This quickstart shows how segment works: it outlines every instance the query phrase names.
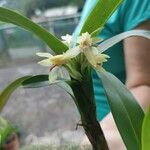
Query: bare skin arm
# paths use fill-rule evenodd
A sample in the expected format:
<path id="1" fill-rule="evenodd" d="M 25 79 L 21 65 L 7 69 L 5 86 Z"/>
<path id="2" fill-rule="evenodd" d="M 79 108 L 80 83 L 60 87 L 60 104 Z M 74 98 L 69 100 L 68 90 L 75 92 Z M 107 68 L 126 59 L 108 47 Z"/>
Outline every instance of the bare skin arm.
<path id="1" fill-rule="evenodd" d="M 136 98 L 139 103 L 144 110 L 146 110 L 148 105 L 150 104 L 150 40 L 145 38 L 137 37 L 131 37 L 125 40 L 124 41 L 124 48 L 126 65 L 127 75 L 127 80 L 126 84 L 127 86 Z M 150 30 L 150 21 L 147 21 L 137 27 L 139 29 L 145 29 Z"/>
<path id="2" fill-rule="evenodd" d="M 125 59 L 127 74 L 127 78 L 126 85 L 135 97 L 145 112 L 150 103 L 150 40 L 144 38 L 138 37 L 131 37 L 124 40 L 124 47 Z M 115 124 L 111 113 L 109 113 L 100 124 L 102 128 L 108 143 L 110 150 L 124 150 L 126 149 L 120 136 L 116 126 Z M 146 21 L 137 27 L 136 29 L 145 29 L 150 30 L 150 21 Z M 88 143 L 88 139 L 85 139 L 82 144 Z"/>

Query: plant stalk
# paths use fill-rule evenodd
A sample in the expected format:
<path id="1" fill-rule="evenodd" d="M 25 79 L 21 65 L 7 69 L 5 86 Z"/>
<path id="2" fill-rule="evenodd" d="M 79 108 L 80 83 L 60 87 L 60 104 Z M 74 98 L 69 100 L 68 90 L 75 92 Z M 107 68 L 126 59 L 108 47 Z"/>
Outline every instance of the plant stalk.
<path id="1" fill-rule="evenodd" d="M 92 122 L 94 123 L 88 124 L 87 125 L 85 121 L 81 121 L 84 122 L 83 125 L 84 131 L 85 129 L 85 134 L 86 134 L 92 146 L 93 150 L 108 150 L 108 146 L 106 141 L 102 130 L 98 121 L 95 120 L 95 121 Z"/>
<path id="2" fill-rule="evenodd" d="M 82 124 L 80 125 L 82 125 L 89 140 L 92 145 L 93 149 L 94 150 L 108 150 L 108 146 L 102 130 L 96 116 L 96 107 L 94 95 L 92 78 L 90 70 L 89 72 L 85 72 L 84 76 L 82 81 L 78 81 L 74 82 L 70 85 L 74 93 L 75 97 L 74 101 L 80 113 Z"/>

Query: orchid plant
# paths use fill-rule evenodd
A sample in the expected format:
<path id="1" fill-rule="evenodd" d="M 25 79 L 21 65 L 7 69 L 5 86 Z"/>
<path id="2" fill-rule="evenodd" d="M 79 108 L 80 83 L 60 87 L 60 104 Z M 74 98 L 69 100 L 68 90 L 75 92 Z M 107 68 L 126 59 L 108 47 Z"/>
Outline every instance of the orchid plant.
<path id="1" fill-rule="evenodd" d="M 141 36 L 150 39 L 150 31 L 142 30 L 134 30 L 119 34 L 109 39 L 103 40 L 96 37 L 100 33 L 106 22 L 111 15 L 121 3 L 123 0 L 113 0 L 108 1 L 104 0 L 97 0 L 97 3 L 83 25 L 79 35 L 75 37 L 71 35 L 62 36 L 62 41 L 50 33 L 40 26 L 23 16 L 11 10 L 4 8 L 0 8 L 0 20 L 8 23 L 12 23 L 34 33 L 40 38 L 54 51 L 55 55 L 48 53 L 37 53 L 37 55 L 43 58 L 38 64 L 49 67 L 48 75 L 25 76 L 14 81 L 4 89 L 0 95 L 0 112 L 3 109 L 13 91 L 20 86 L 31 88 L 38 88 L 44 86 L 55 84 L 62 87 L 73 99 L 79 111 L 81 118 L 81 122 L 79 125 L 83 126 L 85 132 L 91 143 L 94 150 L 108 150 L 108 146 L 102 130 L 96 117 L 96 109 L 92 79 L 92 70 L 95 70 L 103 84 L 110 108 L 119 131 L 128 150 L 141 150 L 141 145 L 145 142 L 141 143 L 141 133 L 144 113 L 132 95 L 127 89 L 115 76 L 108 72 L 103 67 L 103 63 L 107 62 L 109 56 L 103 53 L 110 47 L 124 39 L 131 36 Z M 128 129 L 128 133 L 125 129 Z"/>

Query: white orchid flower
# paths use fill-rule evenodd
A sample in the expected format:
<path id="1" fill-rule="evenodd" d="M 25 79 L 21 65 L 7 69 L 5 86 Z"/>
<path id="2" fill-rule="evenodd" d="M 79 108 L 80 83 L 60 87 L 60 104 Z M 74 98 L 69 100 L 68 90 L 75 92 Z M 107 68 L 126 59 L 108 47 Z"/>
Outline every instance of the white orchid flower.
<path id="1" fill-rule="evenodd" d="M 88 48 L 92 46 L 95 46 L 95 44 L 100 42 L 102 40 L 100 38 L 96 37 L 92 37 L 91 34 L 90 35 L 87 31 L 86 33 L 83 33 L 82 35 L 77 38 L 77 43 L 78 43 L 81 50 L 82 51 L 83 51 Z"/>
<path id="2" fill-rule="evenodd" d="M 59 80 L 59 74 L 61 78 L 63 75 L 62 76 L 62 72 L 60 68 L 61 67 L 56 67 L 59 66 L 60 66 L 64 64 L 64 62 L 65 64 L 67 60 L 66 57 L 65 57 L 62 55 L 58 55 L 54 56 L 49 53 L 36 53 L 37 55 L 41 57 L 44 57 L 47 58 L 37 63 L 43 66 L 45 66 L 50 67 L 49 78 L 49 82 L 52 83 L 57 82 L 58 78 Z"/>
<path id="3" fill-rule="evenodd" d="M 99 53 L 98 49 L 97 48 L 96 46 L 95 48 L 95 44 L 98 42 L 100 42 L 100 39 L 95 37 L 94 38 L 92 37 L 91 36 L 87 31 L 86 33 L 84 33 L 80 36 L 78 37 L 77 42 L 79 44 L 80 52 L 83 52 L 88 61 L 93 67 L 97 69 L 98 68 L 102 68 L 103 61 L 104 62 L 106 62 L 109 57 L 108 55 L 103 54 Z"/>
<path id="4" fill-rule="evenodd" d="M 66 64 L 70 59 L 76 57 L 80 52 L 78 47 L 77 47 L 70 49 L 66 52 L 62 54 L 54 56 L 49 53 L 37 53 L 35 54 L 41 57 L 44 57 L 45 59 L 41 61 L 40 61 L 37 63 L 43 66 L 50 67 L 49 78 L 50 83 L 52 83 L 60 79 L 64 79 L 66 80 L 70 79 L 69 74 L 68 75 L 64 69 L 62 69 L 62 65 Z"/>
<path id="5" fill-rule="evenodd" d="M 103 63 L 106 62 L 109 57 L 108 55 L 102 54 L 106 50 L 122 40 L 128 37 L 135 36 L 139 36 L 144 37 L 150 39 L 150 31 L 144 30 L 131 30 L 133 31 L 128 31 L 115 36 L 109 39 L 102 42 L 98 45 L 96 46 L 95 44 L 100 41 L 100 39 L 93 37 L 87 32 L 78 37 L 77 42 L 77 46 L 73 48 L 69 48 L 69 50 L 64 53 L 63 54 L 54 56 L 48 53 L 37 53 L 37 55 L 41 57 L 45 57 L 47 58 L 43 60 L 38 63 L 44 66 L 52 66 L 51 73 L 50 71 L 50 76 L 49 80 L 52 81 L 53 81 L 59 78 L 62 78 L 62 73 L 60 76 L 60 67 L 65 64 L 71 59 L 74 58 L 81 53 L 83 53 L 87 59 L 90 64 L 97 70 L 101 71 L 105 70 L 102 67 Z M 71 43 L 71 39 L 70 35 L 67 35 L 63 37 L 62 38 L 67 41 L 68 39 L 68 44 Z M 53 68 L 56 67 L 55 69 Z"/>
<path id="6" fill-rule="evenodd" d="M 54 56 L 49 53 L 37 53 L 35 54 L 41 57 L 44 57 L 47 58 L 41 61 L 37 63 L 44 66 L 52 67 L 50 66 L 63 66 L 61 65 L 68 63 L 66 62 L 72 58 L 76 57 L 80 52 L 78 47 L 77 47 L 70 49 L 66 52 L 62 54 Z"/>
<path id="7" fill-rule="evenodd" d="M 87 49 L 85 53 L 84 51 L 84 54 L 86 57 L 88 61 L 95 69 L 102 68 L 103 63 L 108 61 L 106 60 L 111 57 L 107 56 L 109 55 L 99 53 L 97 48 L 96 47 L 92 47 L 88 49 Z"/>
<path id="8" fill-rule="evenodd" d="M 83 51 L 87 49 L 92 46 L 92 40 L 91 35 L 87 32 L 85 33 L 84 33 L 80 36 L 78 37 L 77 42 L 79 45 L 80 50 Z"/>

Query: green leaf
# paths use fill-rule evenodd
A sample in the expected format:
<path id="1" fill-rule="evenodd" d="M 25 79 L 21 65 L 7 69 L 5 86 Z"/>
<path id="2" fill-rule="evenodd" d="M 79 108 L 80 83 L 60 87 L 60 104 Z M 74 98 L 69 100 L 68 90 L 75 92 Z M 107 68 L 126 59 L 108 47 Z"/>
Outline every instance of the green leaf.
<path id="1" fill-rule="evenodd" d="M 150 148 L 150 107 L 144 118 L 142 129 L 142 150 L 149 150 Z"/>
<path id="2" fill-rule="evenodd" d="M 37 24 L 33 22 L 29 19 L 11 10 L 4 8 L 0 7 L 0 21 L 1 21 L 14 24 L 23 28 L 35 34 L 45 42 L 56 54 L 59 54 L 67 50 L 68 48 L 67 46 L 54 36 L 46 30 Z"/>
<path id="3" fill-rule="evenodd" d="M 37 75 L 32 77 L 31 77 L 24 81 L 22 84 L 25 88 L 37 88 L 46 86 L 50 86 L 51 85 L 49 82 L 48 75 Z M 57 80 L 59 81 L 52 83 L 53 84 L 55 84 L 62 88 L 69 94 L 72 96 L 73 94 L 72 90 L 67 82 L 60 80 L 61 81 Z M 70 83 L 69 81 L 68 83 Z"/>
<path id="4" fill-rule="evenodd" d="M 101 53 L 107 50 L 111 47 L 123 40 L 129 37 L 137 36 L 142 37 L 149 39 L 150 39 L 150 31 L 146 30 L 137 29 L 135 30 L 127 31 L 119 34 L 110 38 L 106 40 L 105 40 L 98 45 L 97 48 L 99 51 L 99 53 Z"/>
<path id="5" fill-rule="evenodd" d="M 85 32 L 89 32 L 90 34 L 96 30 L 97 29 L 104 26 L 104 25 L 109 18 L 116 9 L 121 3 L 124 0 L 107 0 L 107 3 L 106 0 L 98 0 L 96 5 L 87 19 L 84 24 L 81 30 L 80 34 Z"/>
<path id="6" fill-rule="evenodd" d="M 50 84 L 49 82 L 48 75 L 37 75 L 32 77 L 31 77 L 22 82 L 22 85 L 26 88 L 37 88 L 42 87 L 49 86 L 53 84 L 55 84 L 60 87 L 64 89 L 72 98 L 75 98 L 73 93 L 72 90 L 69 85 L 71 82 L 72 81 L 66 82 L 61 80 L 59 81 L 58 79 L 58 82 Z"/>
<path id="7" fill-rule="evenodd" d="M 25 76 L 23 77 L 22 77 L 14 81 L 3 90 L 0 94 L 0 113 L 7 102 L 8 100 L 8 99 L 10 96 L 15 90 L 17 88 L 23 84 L 21 83 L 30 77 L 32 76 Z"/>
<path id="8" fill-rule="evenodd" d="M 33 76 L 29 78 L 23 82 L 22 81 L 22 85 L 26 88 L 36 88 L 48 86 L 50 85 L 48 77 L 48 75 L 35 75 L 37 76 Z"/>
<path id="9" fill-rule="evenodd" d="M 76 100 L 76 99 L 71 88 L 69 84 L 71 83 L 71 81 L 67 82 L 61 81 L 55 84 L 60 87 L 74 99 L 72 100 Z"/>
<path id="10" fill-rule="evenodd" d="M 22 84 L 25 88 L 38 88 L 48 86 L 52 86 L 50 85 L 55 84 L 60 87 L 66 92 L 73 98 L 74 101 L 75 99 L 75 97 L 71 88 L 69 84 L 71 84 L 71 81 L 67 82 L 60 80 L 58 80 L 58 81 L 51 84 L 49 82 L 48 75 L 37 75 L 32 77 L 31 77 L 24 81 Z"/>
<path id="11" fill-rule="evenodd" d="M 111 110 L 112 113 L 118 129 L 126 146 L 128 150 L 141 150 L 141 134 L 142 124 L 144 116 L 144 112 L 143 111 L 135 99 L 129 91 L 115 76 L 108 72 L 104 72 L 98 73 L 99 76 L 102 81 Z"/>

